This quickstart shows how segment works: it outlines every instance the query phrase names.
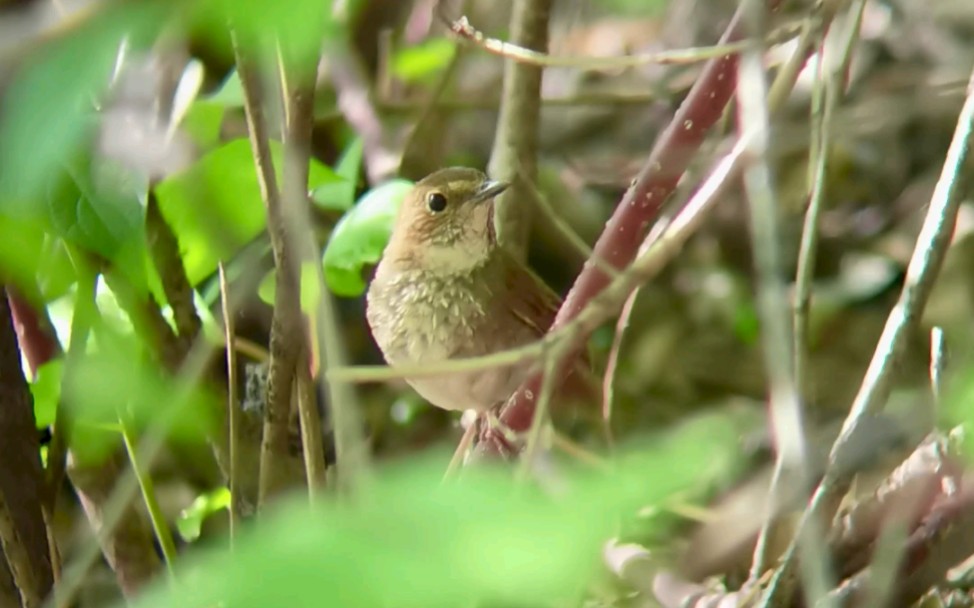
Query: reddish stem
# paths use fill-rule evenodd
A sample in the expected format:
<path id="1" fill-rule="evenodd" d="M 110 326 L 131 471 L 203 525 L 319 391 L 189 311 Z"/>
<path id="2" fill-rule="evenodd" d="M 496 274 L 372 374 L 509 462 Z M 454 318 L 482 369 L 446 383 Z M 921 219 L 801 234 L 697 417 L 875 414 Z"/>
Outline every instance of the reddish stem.
<path id="1" fill-rule="evenodd" d="M 649 226 L 657 219 L 664 204 L 675 188 L 703 141 L 708 131 L 721 117 L 736 88 L 738 55 L 727 55 L 708 62 L 669 125 L 658 139 L 645 165 L 620 202 L 595 246 L 593 255 L 621 270 L 633 261 Z M 569 293 L 552 326 L 552 331 L 564 326 L 579 314 L 592 299 L 608 285 L 610 277 L 595 264 L 587 264 Z M 541 373 L 536 373 L 524 383 L 508 402 L 500 414 L 501 422 L 516 433 L 529 429 L 535 410 L 535 401 L 540 391 Z M 739 11 L 732 19 L 721 39 L 721 44 L 741 39 L 743 35 Z M 478 448 L 489 453 L 505 452 L 506 441 L 483 441 Z M 569 355 L 562 362 L 557 372 L 563 376 L 573 356 Z M 779 3 L 771 0 L 772 10 Z"/>

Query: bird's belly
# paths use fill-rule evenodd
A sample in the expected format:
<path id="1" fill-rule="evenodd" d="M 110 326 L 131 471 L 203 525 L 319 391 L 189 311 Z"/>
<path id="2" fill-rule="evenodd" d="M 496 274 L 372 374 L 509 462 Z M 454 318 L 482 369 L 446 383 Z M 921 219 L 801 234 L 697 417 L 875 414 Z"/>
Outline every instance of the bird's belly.
<path id="1" fill-rule="evenodd" d="M 516 347 L 531 341 L 532 337 L 525 331 L 499 331 L 491 328 L 490 318 L 494 302 L 489 293 L 477 293 L 462 289 L 441 290 L 437 298 L 427 297 L 412 284 L 402 285 L 396 285 L 398 298 L 371 298 L 367 312 L 374 336 L 390 366 L 421 366 L 432 368 L 448 360 L 480 356 Z M 422 397 L 438 407 L 453 410 L 473 409 L 485 410 L 509 396 L 526 376 L 522 365 L 500 367 L 471 371 L 405 379 Z M 386 304 L 395 300 L 395 306 Z"/>

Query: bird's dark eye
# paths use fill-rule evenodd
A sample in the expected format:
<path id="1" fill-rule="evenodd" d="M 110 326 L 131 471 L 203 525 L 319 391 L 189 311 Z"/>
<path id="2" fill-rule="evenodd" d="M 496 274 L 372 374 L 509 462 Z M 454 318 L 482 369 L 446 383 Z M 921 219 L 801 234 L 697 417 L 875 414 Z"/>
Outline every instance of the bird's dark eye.
<path id="1" fill-rule="evenodd" d="M 447 200 L 446 196 L 439 192 L 433 192 L 428 195 L 427 200 L 428 209 L 435 214 L 443 211 L 447 208 Z"/>

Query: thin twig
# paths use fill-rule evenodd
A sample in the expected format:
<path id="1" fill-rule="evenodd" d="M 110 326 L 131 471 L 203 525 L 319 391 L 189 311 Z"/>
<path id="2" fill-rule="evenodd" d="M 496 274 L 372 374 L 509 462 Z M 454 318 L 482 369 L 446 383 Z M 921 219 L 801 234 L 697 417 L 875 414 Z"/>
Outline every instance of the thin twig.
<path id="1" fill-rule="evenodd" d="M 177 554 L 172 532 L 161 509 L 156 496 L 152 479 L 147 467 L 143 467 L 138 459 L 137 449 L 137 440 L 132 428 L 131 415 L 119 407 L 118 415 L 122 437 L 132 470 L 138 482 L 143 502 L 155 535 L 163 556 L 163 560 L 169 576 L 173 577 L 173 569 Z"/>
<path id="2" fill-rule="evenodd" d="M 319 497 L 325 486 L 326 478 L 326 467 L 322 437 L 322 426 L 319 414 L 314 380 L 311 376 L 310 361 L 306 351 L 302 355 L 297 372 L 297 384 L 298 406 L 303 451 L 308 489 L 309 499 L 312 503 Z"/>
<path id="3" fill-rule="evenodd" d="M 762 329 L 761 336 L 763 356 L 769 388 L 769 414 L 776 454 L 775 477 L 779 481 L 783 472 L 798 474 L 799 482 L 807 475 L 807 452 L 804 431 L 804 416 L 799 399 L 792 368 L 792 340 L 790 334 L 787 297 L 779 266 L 781 262 L 780 241 L 773 175 L 768 157 L 771 138 L 771 113 L 767 102 L 768 88 L 760 50 L 753 47 L 741 56 L 737 92 L 740 129 L 748 136 L 742 135 L 750 144 L 743 183 L 748 204 L 752 247 L 755 266 L 757 310 Z M 764 4 L 758 0 L 749 0 L 743 4 L 752 35 L 762 32 L 766 15 Z M 757 578 L 765 567 L 765 543 L 758 541 L 751 578 Z M 777 497 L 772 491 L 771 502 Z"/>
<path id="4" fill-rule="evenodd" d="M 526 259 L 530 220 L 530 208 L 521 203 L 526 197 L 524 193 L 537 180 L 537 157 L 542 67 L 530 65 L 508 59 L 505 63 L 498 120 L 487 172 L 496 179 L 512 182 L 510 188 L 499 196 L 495 204 L 495 223 L 500 244 L 515 257 L 522 261 Z M 553 0 L 513 0 L 510 25 L 512 39 L 519 48 L 529 47 L 535 52 L 545 52 L 548 42 L 548 22 Z"/>
<path id="5" fill-rule="evenodd" d="M 298 350 L 296 346 L 303 342 L 300 300 L 299 272 L 292 253 L 289 249 L 287 224 L 271 156 L 259 70 L 255 61 L 242 46 L 237 33 L 232 33 L 235 55 L 244 96 L 244 106 L 261 195 L 267 209 L 267 222 L 276 270 L 275 301 L 271 327 L 267 400 L 264 411 L 264 427 L 261 447 L 259 504 L 263 505 L 271 496 L 282 490 L 287 477 L 285 473 L 288 450 L 288 423 Z"/>
<path id="6" fill-rule="evenodd" d="M 567 67 L 583 70 L 614 70 L 651 64 L 669 65 L 674 64 L 691 64 L 742 52 L 753 45 L 754 40 L 743 40 L 711 46 L 611 57 L 560 57 L 551 55 L 513 43 L 489 37 L 472 26 L 464 15 L 452 21 L 441 13 L 441 17 L 454 34 L 478 46 L 488 52 L 529 65 L 548 67 Z M 801 24 L 793 23 L 781 27 L 770 33 L 764 40 L 765 47 L 779 44 L 795 37 L 798 33 Z"/>
<path id="7" fill-rule="evenodd" d="M 281 71 L 288 120 L 285 126 L 284 199 L 288 229 L 299 260 L 306 261 L 312 269 L 317 296 L 312 318 L 311 345 L 322 369 L 327 371 L 333 366 L 343 366 L 347 358 L 342 338 L 341 326 L 331 293 L 326 285 L 320 260 L 320 248 L 314 236 L 307 192 L 308 170 L 311 151 L 311 132 L 313 124 L 313 103 L 318 64 L 316 55 L 314 61 L 290 63 Z M 360 409 L 356 393 L 348 383 L 331 379 L 324 386 L 327 395 L 335 441 L 336 471 L 339 487 L 348 491 L 368 476 L 369 450 L 362 433 Z M 310 373 L 310 358 L 306 369 L 298 370 L 299 390 L 302 376 L 307 372 L 303 398 L 299 398 L 303 434 L 307 442 L 304 446 L 305 463 L 310 491 L 322 484 L 325 478 L 324 454 L 321 438 L 321 424 L 318 416 L 316 392 Z"/>
<path id="8" fill-rule="evenodd" d="M 221 305 L 224 325 L 227 372 L 227 402 L 229 462 L 228 483 L 231 497 L 229 525 L 229 543 L 232 551 L 242 520 L 241 508 L 243 499 L 240 476 L 243 473 L 240 460 L 240 444 L 242 439 L 241 414 L 238 393 L 237 363 L 236 350 L 233 346 L 235 333 L 235 322 L 231 311 L 230 294 L 223 262 L 218 267 L 221 298 Z"/>

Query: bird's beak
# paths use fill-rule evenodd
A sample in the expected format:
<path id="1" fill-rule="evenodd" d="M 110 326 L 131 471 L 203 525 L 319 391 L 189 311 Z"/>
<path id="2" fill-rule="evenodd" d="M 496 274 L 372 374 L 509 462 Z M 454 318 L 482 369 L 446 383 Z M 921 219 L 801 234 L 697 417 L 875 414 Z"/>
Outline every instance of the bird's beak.
<path id="1" fill-rule="evenodd" d="M 501 193 L 509 187 L 509 183 L 491 180 L 486 180 L 469 201 L 473 203 L 481 203 L 492 199 Z"/>

